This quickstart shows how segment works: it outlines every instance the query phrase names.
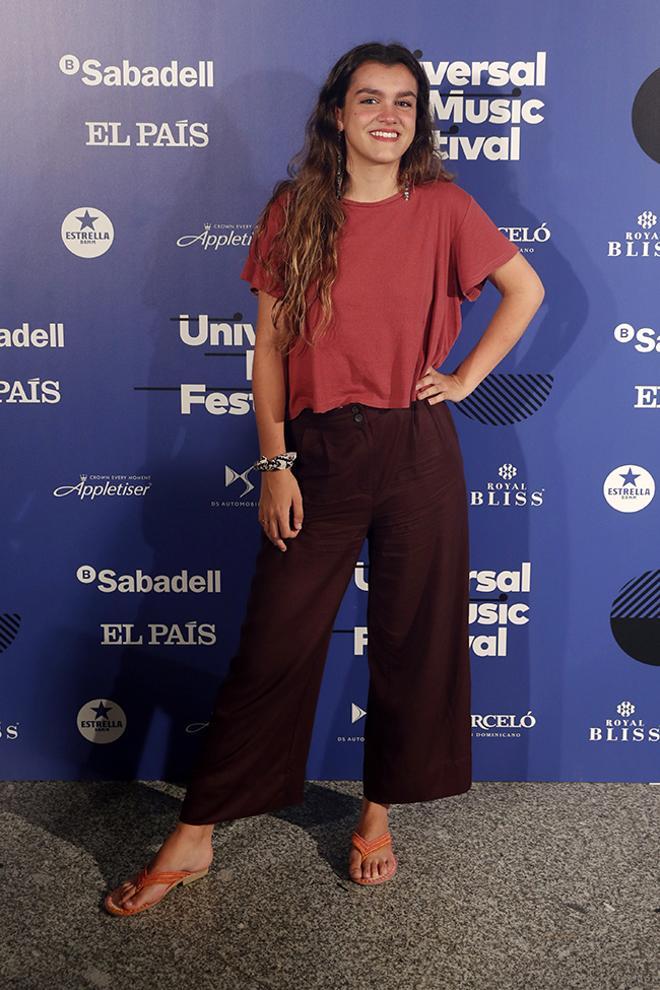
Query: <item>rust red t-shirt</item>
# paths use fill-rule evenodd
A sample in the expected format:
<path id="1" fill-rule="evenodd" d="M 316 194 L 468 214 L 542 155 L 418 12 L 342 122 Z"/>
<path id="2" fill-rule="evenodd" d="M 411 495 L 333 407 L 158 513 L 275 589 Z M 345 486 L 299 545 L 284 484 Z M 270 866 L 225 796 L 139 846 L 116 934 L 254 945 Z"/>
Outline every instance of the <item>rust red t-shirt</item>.
<path id="1" fill-rule="evenodd" d="M 334 322 L 313 347 L 299 339 L 285 359 L 289 419 L 293 419 L 305 407 L 321 412 L 353 402 L 379 407 L 409 407 L 416 397 L 415 385 L 429 365 L 436 368 L 445 360 L 461 329 L 461 301 L 477 299 L 489 274 L 516 254 L 519 249 L 503 234 L 472 196 L 454 182 L 438 180 L 414 187 L 407 202 L 400 192 L 378 202 L 340 201 L 347 219 L 338 236 L 338 272 L 332 291 Z M 253 237 L 240 278 L 250 282 L 253 294 L 261 289 L 281 299 L 284 289 L 277 276 L 269 277 L 255 257 L 257 238 Z M 282 217 L 281 197 L 275 203 L 259 244 L 263 257 Z M 308 309 L 306 334 L 310 334 L 320 315 L 320 303 L 316 299 Z"/>

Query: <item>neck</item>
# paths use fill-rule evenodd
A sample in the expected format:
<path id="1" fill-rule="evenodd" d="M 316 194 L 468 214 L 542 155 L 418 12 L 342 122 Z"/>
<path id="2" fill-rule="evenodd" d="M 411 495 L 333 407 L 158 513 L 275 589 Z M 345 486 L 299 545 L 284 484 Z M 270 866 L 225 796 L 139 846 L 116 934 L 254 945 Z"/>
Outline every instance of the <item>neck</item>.
<path id="1" fill-rule="evenodd" d="M 347 173 L 343 195 L 350 199 L 363 202 L 372 202 L 384 199 L 392 196 L 399 191 L 398 180 L 399 161 L 386 165 L 354 165 L 349 158 L 346 169 Z"/>

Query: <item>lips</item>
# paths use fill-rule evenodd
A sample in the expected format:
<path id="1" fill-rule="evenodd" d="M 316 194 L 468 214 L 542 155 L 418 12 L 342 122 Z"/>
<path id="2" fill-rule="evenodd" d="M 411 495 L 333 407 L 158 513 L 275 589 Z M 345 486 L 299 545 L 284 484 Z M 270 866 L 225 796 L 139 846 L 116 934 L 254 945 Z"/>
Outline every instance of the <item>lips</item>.
<path id="1" fill-rule="evenodd" d="M 397 140 L 399 136 L 398 132 L 393 131 L 389 131 L 385 129 L 379 129 L 368 133 L 376 140 L 384 141 L 393 143 Z"/>

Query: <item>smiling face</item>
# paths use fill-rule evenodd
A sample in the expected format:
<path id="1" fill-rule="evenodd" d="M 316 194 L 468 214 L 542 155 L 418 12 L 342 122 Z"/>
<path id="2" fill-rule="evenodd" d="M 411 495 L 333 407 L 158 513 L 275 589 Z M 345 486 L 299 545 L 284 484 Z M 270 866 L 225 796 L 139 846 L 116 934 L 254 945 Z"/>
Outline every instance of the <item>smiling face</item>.
<path id="1" fill-rule="evenodd" d="M 386 65 L 372 61 L 363 62 L 353 73 L 343 108 L 335 108 L 338 128 L 344 128 L 349 166 L 361 163 L 369 165 L 396 163 L 412 143 L 415 134 L 416 114 L 417 80 L 404 64 Z"/>

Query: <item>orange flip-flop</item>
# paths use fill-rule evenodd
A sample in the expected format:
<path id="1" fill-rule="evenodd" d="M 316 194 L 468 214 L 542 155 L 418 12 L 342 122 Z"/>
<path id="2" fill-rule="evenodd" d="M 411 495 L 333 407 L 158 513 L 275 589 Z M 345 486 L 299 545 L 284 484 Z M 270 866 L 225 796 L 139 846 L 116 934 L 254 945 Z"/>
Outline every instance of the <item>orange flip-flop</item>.
<path id="1" fill-rule="evenodd" d="M 166 883 L 170 885 L 156 901 L 146 902 L 138 907 L 126 908 L 116 905 L 112 899 L 112 894 L 117 888 L 106 895 L 104 902 L 104 907 L 110 914 L 127 916 L 139 913 L 152 907 L 163 899 L 175 887 L 180 884 L 186 885 L 207 875 L 210 867 L 197 871 L 165 871 L 149 873 L 146 865 L 138 873 L 134 891 L 131 897 L 144 887 L 151 884 Z"/>
<path id="2" fill-rule="evenodd" d="M 355 831 L 352 834 L 351 843 L 361 852 L 361 864 L 368 854 L 392 842 L 392 838 L 389 830 L 369 842 L 359 832 Z M 380 884 L 390 879 L 396 871 L 397 867 L 397 860 L 392 852 L 393 865 L 390 870 L 386 875 L 369 878 L 354 879 L 349 872 L 349 877 L 353 882 L 364 885 Z"/>

